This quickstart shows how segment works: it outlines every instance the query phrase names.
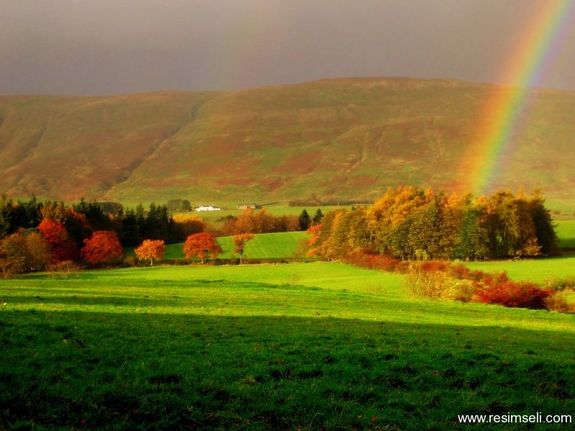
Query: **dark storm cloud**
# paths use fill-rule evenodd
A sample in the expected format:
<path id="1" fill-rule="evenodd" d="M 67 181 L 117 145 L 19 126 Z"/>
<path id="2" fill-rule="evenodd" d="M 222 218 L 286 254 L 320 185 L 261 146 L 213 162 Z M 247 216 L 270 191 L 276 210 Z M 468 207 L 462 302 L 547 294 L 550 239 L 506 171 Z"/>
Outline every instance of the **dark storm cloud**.
<path id="1" fill-rule="evenodd" d="M 502 70 L 512 55 L 516 41 L 529 31 L 530 16 L 548 0 L 181 0 L 1 0 L 0 5 L 0 94 L 102 94 L 164 89 L 224 89 L 296 82 L 336 76 L 391 76 L 436 77 L 493 82 L 500 80 Z M 564 41 L 553 65 L 539 85 L 575 89 L 575 19 L 569 16 L 570 21 L 562 35 Z"/>

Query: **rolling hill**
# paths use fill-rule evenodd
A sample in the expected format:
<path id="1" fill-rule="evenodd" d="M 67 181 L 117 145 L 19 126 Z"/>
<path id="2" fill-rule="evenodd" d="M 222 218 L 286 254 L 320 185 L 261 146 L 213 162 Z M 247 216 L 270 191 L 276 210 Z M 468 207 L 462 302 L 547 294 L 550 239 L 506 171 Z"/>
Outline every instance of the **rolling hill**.
<path id="1" fill-rule="evenodd" d="M 71 200 L 80 198 L 117 200 L 128 203 L 186 197 L 194 202 L 228 203 L 306 198 L 314 195 L 322 199 L 373 199 L 387 186 L 404 183 L 452 190 L 470 173 L 462 168 L 466 150 L 476 138 L 486 103 L 497 92 L 514 90 L 490 85 L 444 80 L 419 80 L 403 78 L 348 78 L 229 92 L 163 92 L 106 97 L 0 96 L 0 191 L 15 196 L 35 194 L 42 197 Z M 536 90 L 530 96 L 534 102 L 514 143 L 504 155 L 504 168 L 493 187 L 541 189 L 551 201 L 566 203 L 575 199 L 575 93 L 552 90 Z"/>

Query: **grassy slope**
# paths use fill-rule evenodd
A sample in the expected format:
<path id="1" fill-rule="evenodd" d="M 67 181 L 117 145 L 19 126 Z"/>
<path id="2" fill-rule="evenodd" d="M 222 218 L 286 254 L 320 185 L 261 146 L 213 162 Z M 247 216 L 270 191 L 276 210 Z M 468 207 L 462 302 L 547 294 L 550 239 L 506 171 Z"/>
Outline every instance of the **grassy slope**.
<path id="1" fill-rule="evenodd" d="M 547 280 L 558 279 L 575 278 L 575 257 L 571 256 L 570 257 L 552 258 L 533 260 L 525 260 L 515 261 L 511 260 L 503 261 L 475 262 L 465 264 L 474 269 L 478 269 L 489 272 L 499 272 L 506 271 L 511 279 L 515 280 L 530 281 L 538 283 L 542 283 Z"/>
<path id="2" fill-rule="evenodd" d="M 244 257 L 249 258 L 285 258 L 294 257 L 301 243 L 307 236 L 305 232 L 281 232 L 277 233 L 257 234 L 252 240 L 248 242 L 244 253 Z M 232 258 L 237 256 L 233 251 L 233 241 L 232 237 L 221 237 L 217 239 L 222 249 L 221 258 Z M 182 249 L 183 243 L 171 244 L 166 246 L 166 259 L 183 259 L 184 255 Z"/>
<path id="3" fill-rule="evenodd" d="M 20 194 L 34 191 L 40 195 L 74 198 L 80 194 L 121 200 L 128 203 L 181 197 L 220 205 L 254 201 L 265 202 L 317 195 L 324 198 L 375 198 L 385 186 L 406 183 L 449 189 L 466 178 L 469 172 L 462 168 L 462 158 L 468 145 L 476 140 L 476 126 L 481 123 L 485 105 L 495 92 L 506 91 L 496 87 L 443 80 L 375 79 L 326 80 L 309 83 L 223 93 L 160 93 L 103 98 L 0 98 L 0 160 L 7 160 L 0 168 L 0 189 Z M 545 91 L 538 93 L 529 118 L 512 151 L 503 155 L 501 176 L 496 184 L 511 187 L 541 188 L 554 204 L 565 209 L 572 198 L 575 124 L 571 120 L 575 112 L 575 95 L 567 92 Z M 62 172 L 73 174 L 75 181 L 71 181 Z"/>
<path id="4" fill-rule="evenodd" d="M 104 97 L 0 97 L 0 190 L 18 195 L 35 194 L 43 197 L 72 199 L 101 197 L 112 185 L 125 180 L 146 159 L 156 157 L 180 128 L 192 122 L 200 105 L 218 93 L 191 93 L 160 92 L 154 93 Z"/>
<path id="5" fill-rule="evenodd" d="M 489 272 L 506 272 L 512 280 L 531 281 L 537 283 L 559 279 L 575 278 L 575 256 L 569 254 L 564 257 L 539 259 L 535 260 L 508 260 L 481 262 L 470 262 L 465 264 L 473 269 L 477 269 Z M 557 227 L 556 230 L 559 240 L 559 244 L 561 248 L 575 248 L 575 221 L 571 220 L 560 220 L 556 222 Z"/>
<path id="6" fill-rule="evenodd" d="M 0 341 L 4 348 L 0 368 L 0 426 L 7 426 L 17 420 L 50 427 L 143 428 L 153 425 L 159 428 L 300 429 L 452 429 L 459 413 L 570 413 L 574 411 L 575 339 L 575 316 L 481 305 L 411 300 L 399 276 L 354 268 L 342 264 L 317 262 L 312 264 L 266 265 L 239 267 L 164 267 L 85 272 L 66 280 L 54 280 L 38 275 L 0 283 Z"/>

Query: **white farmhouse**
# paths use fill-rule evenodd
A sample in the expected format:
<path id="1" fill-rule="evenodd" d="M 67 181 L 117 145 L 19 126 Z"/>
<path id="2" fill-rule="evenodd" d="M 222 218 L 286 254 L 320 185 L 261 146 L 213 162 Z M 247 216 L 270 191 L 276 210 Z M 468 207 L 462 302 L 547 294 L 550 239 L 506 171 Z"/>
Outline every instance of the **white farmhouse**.
<path id="1" fill-rule="evenodd" d="M 194 210 L 198 212 L 215 211 L 220 211 L 221 209 L 222 208 L 211 206 L 213 205 L 208 205 L 206 206 L 202 205 L 200 206 L 195 208 Z"/>

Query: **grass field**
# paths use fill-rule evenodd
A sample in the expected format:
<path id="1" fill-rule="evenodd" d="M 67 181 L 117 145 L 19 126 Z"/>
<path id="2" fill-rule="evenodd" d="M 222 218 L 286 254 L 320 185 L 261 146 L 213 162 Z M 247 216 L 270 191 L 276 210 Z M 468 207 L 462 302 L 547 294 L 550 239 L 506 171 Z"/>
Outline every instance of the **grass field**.
<path id="1" fill-rule="evenodd" d="M 515 261 L 511 260 L 499 261 L 475 262 L 465 263 L 469 268 L 482 270 L 488 272 L 500 272 L 505 271 L 511 279 L 525 281 L 531 281 L 537 283 L 542 283 L 548 280 L 559 279 L 575 278 L 575 256 L 567 256 L 565 257 L 540 259 L 530 260 L 531 259 Z"/>
<path id="2" fill-rule="evenodd" d="M 400 275 L 364 270 L 337 263 L 318 262 L 305 264 L 229 266 L 195 266 L 140 268 L 82 272 L 61 280 L 38 274 L 0 282 L 0 407 L 0 429 L 27 426 L 36 429 L 361 429 L 408 430 L 457 428 L 458 413 L 574 413 L 575 315 L 481 305 L 411 299 Z"/>
<path id="3" fill-rule="evenodd" d="M 253 239 L 248 242 L 244 253 L 244 257 L 249 258 L 261 259 L 284 258 L 290 258 L 295 256 L 303 240 L 307 239 L 307 233 L 298 231 L 296 232 L 285 232 L 262 234 L 255 235 Z M 227 237 L 219 237 L 218 242 L 222 249 L 222 253 L 218 256 L 225 259 L 238 257 L 233 251 L 233 237 Z M 184 259 L 182 247 L 182 243 L 172 244 L 166 246 L 166 259 Z"/>
<path id="4" fill-rule="evenodd" d="M 559 240 L 559 246 L 562 248 L 575 249 L 575 220 L 560 220 L 556 222 L 556 232 L 558 236 Z"/>

